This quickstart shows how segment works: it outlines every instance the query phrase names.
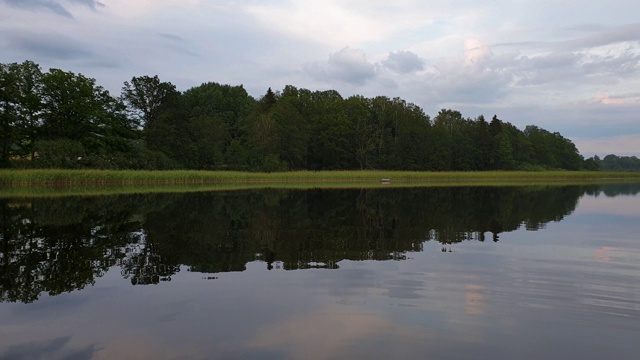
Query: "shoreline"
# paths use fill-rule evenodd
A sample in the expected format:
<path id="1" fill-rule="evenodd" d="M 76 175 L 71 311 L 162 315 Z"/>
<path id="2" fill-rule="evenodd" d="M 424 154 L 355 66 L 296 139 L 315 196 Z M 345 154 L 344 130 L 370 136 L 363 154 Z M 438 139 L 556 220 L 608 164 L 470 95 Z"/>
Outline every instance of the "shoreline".
<path id="1" fill-rule="evenodd" d="M 424 187 L 503 186 L 548 186 L 640 183 L 640 172 L 538 171 L 443 172 L 416 172 L 367 170 L 361 171 L 324 171 L 314 172 L 306 171 L 271 173 L 258 173 L 222 171 L 189 171 L 73 170 L 0 170 L 0 197 L 98 195 L 167 192 L 184 192 L 238 190 L 274 188 L 306 189 L 323 188 L 379 188 Z"/>
<path id="2" fill-rule="evenodd" d="M 192 184 L 274 183 L 327 182 L 368 182 L 372 181 L 390 183 L 398 182 L 489 181 L 523 181 L 622 180 L 635 179 L 640 181 L 640 172 L 565 171 L 495 171 L 473 172 L 423 172 L 371 170 L 325 171 L 299 171 L 266 173 L 231 171 L 172 170 L 164 171 L 128 170 L 64 170 L 52 169 L 24 170 L 2 169 L 0 173 L 0 187 L 76 186 L 155 185 Z"/>

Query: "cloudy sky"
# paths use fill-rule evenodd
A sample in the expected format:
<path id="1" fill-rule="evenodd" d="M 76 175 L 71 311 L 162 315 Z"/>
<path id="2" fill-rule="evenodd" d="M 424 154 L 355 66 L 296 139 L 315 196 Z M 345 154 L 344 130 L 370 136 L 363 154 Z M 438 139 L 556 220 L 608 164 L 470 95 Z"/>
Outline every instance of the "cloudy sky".
<path id="1" fill-rule="evenodd" d="M 354 95 L 400 97 L 421 106 L 432 117 L 442 108 L 458 109 L 465 117 L 494 116 L 522 128 L 530 123 L 572 139 L 584 155 L 640 155 L 640 0 L 485 0 L 394 0 L 81 0 L 0 0 L 0 63 L 33 60 L 47 70 L 53 67 L 84 74 L 117 95 L 124 81 L 140 75 L 156 75 L 184 90 L 208 81 L 243 86 L 257 98 L 269 88 L 281 89 L 288 84 L 313 90 L 337 89 L 344 97 Z"/>

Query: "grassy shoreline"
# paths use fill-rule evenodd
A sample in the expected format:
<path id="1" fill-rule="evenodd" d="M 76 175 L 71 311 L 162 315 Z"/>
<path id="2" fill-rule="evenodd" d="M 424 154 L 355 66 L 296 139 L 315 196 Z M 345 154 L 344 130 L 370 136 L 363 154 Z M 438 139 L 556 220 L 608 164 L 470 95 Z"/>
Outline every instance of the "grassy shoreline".
<path id="1" fill-rule="evenodd" d="M 245 184 L 320 183 L 357 183 L 378 182 L 384 178 L 391 179 L 392 183 L 397 182 L 417 183 L 474 181 L 516 181 L 563 181 L 601 180 L 640 181 L 640 172 L 598 172 L 576 171 L 508 171 L 464 172 L 419 172 L 397 171 L 321 171 L 317 172 L 307 171 L 260 173 L 229 171 L 193 171 L 189 170 L 165 171 L 69 170 L 53 170 L 0 170 L 0 187 L 82 186 L 111 186 L 150 185 Z"/>
<path id="2" fill-rule="evenodd" d="M 624 172 L 593 172 L 547 171 L 534 172 L 518 171 L 464 172 L 415 172 L 393 171 L 343 171 L 260 173 L 221 171 L 123 171 L 101 170 L 0 170 L 0 198 L 17 197 L 101 195 L 170 192 L 187 192 L 254 189 L 261 188 L 364 188 L 387 187 L 430 187 L 453 186 L 531 186 L 576 185 L 615 183 L 640 183 L 640 173 Z M 380 184 L 382 178 L 391 180 L 391 184 Z"/>
<path id="3" fill-rule="evenodd" d="M 504 186 L 531 187 L 566 186 L 617 184 L 622 184 L 630 182 L 595 180 L 571 181 L 534 181 L 510 182 L 470 181 L 449 182 L 415 183 L 398 182 L 384 185 L 373 182 L 328 183 L 246 183 L 209 185 L 205 184 L 187 185 L 144 185 L 122 186 L 52 186 L 0 188 L 0 199 L 7 198 L 30 198 L 53 197 L 82 196 L 97 196 L 166 193 L 204 192 L 221 191 L 233 191 L 263 189 L 360 189 L 381 188 L 385 189 L 396 188 L 474 187 L 500 187 Z M 640 181 L 634 181 L 629 183 L 640 183 Z"/>

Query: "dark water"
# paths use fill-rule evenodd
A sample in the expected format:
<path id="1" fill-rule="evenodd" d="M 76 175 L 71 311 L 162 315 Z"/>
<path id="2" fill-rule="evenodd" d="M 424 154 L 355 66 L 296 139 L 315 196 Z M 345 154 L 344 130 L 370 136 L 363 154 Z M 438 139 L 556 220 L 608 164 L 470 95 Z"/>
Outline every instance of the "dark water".
<path id="1" fill-rule="evenodd" d="M 368 190 L 272 190 L 45 199 L 0 199 L 0 359 L 349 359 L 354 358 L 497 359 L 640 359 L 640 185 L 563 187 L 378 189 Z"/>

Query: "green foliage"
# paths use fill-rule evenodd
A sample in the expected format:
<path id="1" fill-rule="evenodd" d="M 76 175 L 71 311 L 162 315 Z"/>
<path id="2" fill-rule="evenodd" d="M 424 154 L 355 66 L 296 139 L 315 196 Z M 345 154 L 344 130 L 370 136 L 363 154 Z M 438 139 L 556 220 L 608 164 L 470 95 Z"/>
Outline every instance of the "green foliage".
<path id="1" fill-rule="evenodd" d="M 161 82 L 157 75 L 153 77 L 148 76 L 132 77 L 131 82 L 125 81 L 122 90 L 120 98 L 123 103 L 127 106 L 129 117 L 139 126 L 145 126 L 157 119 L 163 105 L 168 98 L 177 94 L 177 90 L 173 84 L 166 82 Z"/>
<path id="2" fill-rule="evenodd" d="M 187 108 L 189 117 L 208 116 L 216 116 L 226 124 L 231 138 L 235 138 L 240 137 L 244 120 L 248 115 L 256 101 L 250 97 L 242 86 L 237 86 L 223 85 L 213 82 L 208 82 L 192 88 L 184 92 L 184 104 Z"/>
<path id="3" fill-rule="evenodd" d="M 84 146 L 80 142 L 62 138 L 54 140 L 42 140 L 37 142 L 35 148 L 37 156 L 32 160 L 35 168 L 60 168 L 73 169 L 82 168 L 83 161 L 86 162 L 86 152 Z"/>
<path id="4" fill-rule="evenodd" d="M 635 156 L 617 156 L 612 154 L 608 154 L 601 161 L 597 156 L 593 158 L 587 160 L 592 160 L 589 164 L 594 167 L 593 163 L 597 164 L 601 170 L 606 171 L 640 171 L 640 159 Z"/>
<path id="5" fill-rule="evenodd" d="M 28 60 L 22 63 L 0 64 L 0 166 L 10 166 L 10 158 L 33 157 L 35 141 L 38 139 L 39 121 L 37 114 L 41 111 L 42 105 L 41 96 L 42 82 L 41 84 L 42 73 L 38 65 Z"/>
<path id="6" fill-rule="evenodd" d="M 539 165 L 551 169 L 557 169 L 578 170 L 583 167 L 583 158 L 578 152 L 574 144 L 569 140 L 563 137 L 558 133 L 551 133 L 536 126 L 531 125 L 526 127 L 524 133 L 532 145 L 533 151 L 533 165 Z"/>
<path id="7" fill-rule="evenodd" d="M 585 160 L 583 168 L 588 171 L 599 171 L 600 169 L 600 160 L 597 156 L 596 156 L 586 159 Z"/>
<path id="8" fill-rule="evenodd" d="M 466 118 L 457 110 L 442 109 L 433 120 L 417 106 L 398 98 L 351 96 L 345 100 L 336 90 L 312 91 L 288 85 L 280 92 L 269 89 L 258 101 L 248 95 L 243 87 L 207 82 L 180 93 L 171 83 L 163 82 L 156 76 L 139 76 L 125 82 L 117 100 L 91 78 L 57 69 L 42 74 L 38 65 L 28 61 L 21 64 L 0 64 L 0 166 L 125 169 L 158 169 L 177 168 L 207 170 L 247 170 L 254 171 L 374 169 L 428 171 L 474 171 L 528 169 L 596 169 L 597 161 L 585 161 L 572 142 L 560 135 L 531 125 L 522 131 L 494 115 L 489 124 L 482 115 L 474 119 Z"/>
<path id="9" fill-rule="evenodd" d="M 225 154 L 225 163 L 228 169 L 235 170 L 249 170 L 249 155 L 247 149 L 247 147 L 243 145 L 239 139 L 234 139 L 226 149 Z"/>
<path id="10" fill-rule="evenodd" d="M 248 143 L 251 154 L 251 160 L 252 164 L 259 168 L 260 168 L 267 157 L 271 157 L 272 162 L 275 158 L 279 158 L 278 153 L 278 149 L 281 143 L 280 135 L 282 135 L 274 118 L 267 114 L 262 114 L 250 118 L 248 128 Z"/>
<path id="11" fill-rule="evenodd" d="M 278 99 L 278 96 L 274 93 L 270 87 L 269 87 L 265 95 L 259 100 L 260 111 L 264 113 L 269 111 L 276 103 Z"/>

